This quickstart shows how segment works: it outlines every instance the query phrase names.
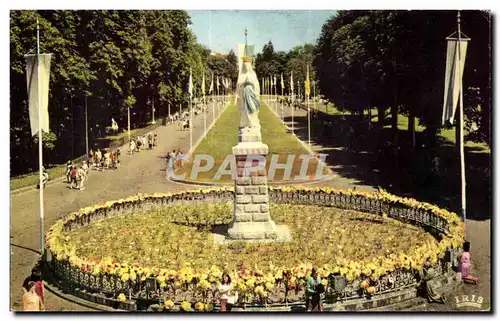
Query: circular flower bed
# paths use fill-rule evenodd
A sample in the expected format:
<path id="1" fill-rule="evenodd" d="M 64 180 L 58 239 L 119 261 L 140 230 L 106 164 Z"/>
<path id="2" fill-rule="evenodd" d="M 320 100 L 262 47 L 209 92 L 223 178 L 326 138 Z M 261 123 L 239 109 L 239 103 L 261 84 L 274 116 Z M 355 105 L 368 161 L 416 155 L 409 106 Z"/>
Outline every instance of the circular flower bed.
<path id="1" fill-rule="evenodd" d="M 72 283 L 77 277 L 80 287 L 122 298 L 125 292 L 130 299 L 161 299 L 169 305 L 174 302 L 192 302 L 194 309 L 199 310 L 202 304 L 212 303 L 223 271 L 229 272 L 239 291 L 241 302 L 253 303 L 293 302 L 302 300 L 306 280 L 313 266 L 317 266 L 327 288 L 327 298 L 370 296 L 417 284 L 425 262 L 439 266 L 447 249 L 458 247 L 463 241 L 463 227 L 456 215 L 428 204 L 401 198 L 385 193 L 369 193 L 323 189 L 289 188 L 270 188 L 271 215 L 277 224 L 287 224 L 291 230 L 293 242 L 284 244 L 253 244 L 237 242 L 226 245 L 215 245 L 211 239 L 213 226 L 232 222 L 232 191 L 228 189 L 210 189 L 172 194 L 139 195 L 132 198 L 100 204 L 69 215 L 56 223 L 47 234 L 47 247 L 55 257 L 53 269 L 58 277 L 67 277 Z M 340 277 L 346 279 L 346 285 L 341 294 L 333 283 Z M 412 225 L 420 225 L 435 235 L 428 234 L 421 228 Z M 106 219 L 119 214 L 119 219 Z"/>

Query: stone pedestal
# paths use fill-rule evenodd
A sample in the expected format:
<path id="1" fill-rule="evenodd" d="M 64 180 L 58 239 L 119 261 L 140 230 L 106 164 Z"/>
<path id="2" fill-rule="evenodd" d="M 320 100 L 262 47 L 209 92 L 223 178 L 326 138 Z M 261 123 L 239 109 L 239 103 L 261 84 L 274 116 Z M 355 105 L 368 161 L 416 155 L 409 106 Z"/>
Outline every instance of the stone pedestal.
<path id="1" fill-rule="evenodd" d="M 262 157 L 265 162 L 265 157 L 268 152 L 268 146 L 264 144 L 260 141 L 260 129 L 243 132 L 240 129 L 240 143 L 233 147 L 233 153 L 236 158 L 238 176 L 235 182 L 234 219 L 229 227 L 227 239 L 236 240 L 264 240 L 268 239 L 272 240 L 278 238 L 277 228 L 269 214 L 269 200 L 267 174 L 265 169 L 257 170 L 254 168 L 259 165 L 258 158 Z M 252 166 L 255 170 L 249 170 Z"/>

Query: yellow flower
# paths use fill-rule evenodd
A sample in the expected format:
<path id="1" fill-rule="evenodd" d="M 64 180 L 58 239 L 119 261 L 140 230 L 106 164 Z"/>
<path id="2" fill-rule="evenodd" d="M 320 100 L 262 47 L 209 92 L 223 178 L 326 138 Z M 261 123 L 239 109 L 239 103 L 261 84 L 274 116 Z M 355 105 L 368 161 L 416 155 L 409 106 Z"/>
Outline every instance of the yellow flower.
<path id="1" fill-rule="evenodd" d="M 250 288 L 254 287 L 255 283 L 255 278 L 251 277 L 252 278 L 249 278 L 246 282 L 247 287 L 251 287 Z"/>
<path id="2" fill-rule="evenodd" d="M 326 279 L 322 279 L 321 282 L 324 287 L 326 287 L 328 284 L 328 280 Z"/>
<path id="3" fill-rule="evenodd" d="M 239 290 L 244 293 L 245 291 L 246 293 L 247 288 L 246 284 L 243 282 L 239 282 L 238 285 Z"/>
<path id="4" fill-rule="evenodd" d="M 364 280 L 360 283 L 360 287 L 364 289 L 366 289 L 370 286 L 369 285 L 368 281 Z"/>
<path id="5" fill-rule="evenodd" d="M 211 283 L 206 280 L 201 280 L 198 284 L 197 286 L 200 288 L 205 290 L 211 288 Z"/>
<path id="6" fill-rule="evenodd" d="M 191 304 L 189 302 L 185 301 L 184 300 L 181 304 L 181 308 L 182 310 L 187 312 L 191 311 Z"/>
<path id="7" fill-rule="evenodd" d="M 169 299 L 170 300 L 166 300 L 164 303 L 164 305 L 165 309 L 169 310 L 174 307 L 174 303 L 173 301 Z"/>
<path id="8" fill-rule="evenodd" d="M 207 304 L 205 304 L 205 310 L 208 312 L 212 312 L 214 307 L 213 304 L 209 303 Z"/>
<path id="9" fill-rule="evenodd" d="M 117 300 L 121 302 L 125 302 L 126 301 L 126 297 L 125 294 L 121 293 L 120 293 L 117 298 Z"/>
<path id="10" fill-rule="evenodd" d="M 195 305 L 195 310 L 198 311 L 203 311 L 204 309 L 205 308 L 203 303 L 199 302 L 198 301 Z"/>
<path id="11" fill-rule="evenodd" d="M 376 291 L 375 287 L 372 286 L 367 288 L 367 292 L 371 295 L 373 295 Z"/>
<path id="12" fill-rule="evenodd" d="M 260 295 L 258 294 L 262 295 L 264 293 L 264 289 L 262 285 L 261 287 L 260 285 L 256 287 L 255 286 L 254 293 Z"/>

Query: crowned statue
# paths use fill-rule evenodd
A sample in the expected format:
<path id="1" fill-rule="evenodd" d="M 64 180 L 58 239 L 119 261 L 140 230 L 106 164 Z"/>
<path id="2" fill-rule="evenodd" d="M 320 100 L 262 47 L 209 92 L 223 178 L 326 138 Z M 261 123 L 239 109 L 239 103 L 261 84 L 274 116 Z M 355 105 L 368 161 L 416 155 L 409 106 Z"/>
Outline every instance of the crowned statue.
<path id="1" fill-rule="evenodd" d="M 244 60 L 237 82 L 237 105 L 240 115 L 240 129 L 242 130 L 248 128 L 260 128 L 260 125 L 258 115 L 260 108 L 259 97 L 260 99 L 260 87 L 257 76 L 247 56 L 242 59 Z"/>
<path id="2" fill-rule="evenodd" d="M 245 45 L 242 60 L 242 64 L 240 68 L 237 82 L 236 95 L 236 102 L 240 117 L 239 132 L 240 142 L 261 142 L 260 124 L 258 116 L 260 109 L 260 87 L 257 76 L 252 65 L 252 57 L 249 53 L 246 36 L 247 36 L 247 31 L 245 28 Z"/>

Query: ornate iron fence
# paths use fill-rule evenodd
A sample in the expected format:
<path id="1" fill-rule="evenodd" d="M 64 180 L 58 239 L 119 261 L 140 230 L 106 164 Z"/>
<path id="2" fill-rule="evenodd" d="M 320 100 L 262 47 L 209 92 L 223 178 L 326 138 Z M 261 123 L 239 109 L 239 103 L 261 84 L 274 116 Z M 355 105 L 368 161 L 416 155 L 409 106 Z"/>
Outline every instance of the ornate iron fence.
<path id="1" fill-rule="evenodd" d="M 164 295 L 171 297 L 180 297 L 184 294 L 196 298 L 212 300 L 215 294 L 215 288 L 201 291 L 192 284 L 182 284 L 180 289 L 176 289 L 173 281 L 167 281 L 166 286 L 162 288 L 156 278 L 138 279 L 123 281 L 119 276 L 103 272 L 94 273 L 84 266 L 80 267 L 72 266 L 69 259 L 60 259 L 54 256 L 47 264 L 60 283 L 67 289 L 76 289 L 108 296 L 115 297 L 121 293 L 136 300 L 154 301 L 158 302 Z M 286 203 L 325 206 L 354 210 L 381 215 L 385 213 L 390 217 L 404 222 L 424 227 L 437 234 L 449 232 L 446 220 L 429 211 L 417 209 L 394 202 L 390 203 L 383 200 L 357 195 L 347 195 L 339 193 L 330 193 L 311 191 L 300 191 L 290 192 L 273 189 L 269 191 L 270 200 L 277 203 Z M 181 202 L 231 201 L 235 198 L 232 190 L 197 192 L 186 192 L 165 196 L 147 196 L 134 200 L 115 203 L 106 208 L 98 208 L 91 213 L 66 220 L 62 231 L 67 231 L 80 228 L 93 222 L 110 218 L 115 216 L 154 210 L 162 207 Z M 417 286 L 420 281 L 420 274 L 414 270 L 399 269 L 380 278 L 376 286 L 376 293 L 380 294 Z M 362 298 L 364 295 L 356 281 L 346 283 L 344 289 L 340 292 L 336 289 L 331 274 L 325 296 L 328 301 L 356 299 Z M 289 289 L 286 282 L 280 282 L 270 293 L 269 297 L 278 298 L 280 293 L 286 293 L 279 298 L 274 300 L 279 303 L 291 302 L 303 299 L 304 283 L 300 289 Z M 438 275 L 448 272 L 452 267 L 446 258 L 439 260 L 434 268 Z M 260 302 L 259 298 L 248 297 L 246 303 Z"/>

